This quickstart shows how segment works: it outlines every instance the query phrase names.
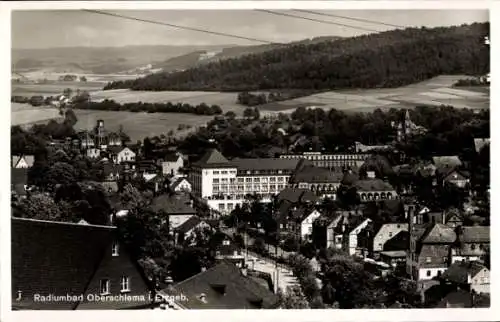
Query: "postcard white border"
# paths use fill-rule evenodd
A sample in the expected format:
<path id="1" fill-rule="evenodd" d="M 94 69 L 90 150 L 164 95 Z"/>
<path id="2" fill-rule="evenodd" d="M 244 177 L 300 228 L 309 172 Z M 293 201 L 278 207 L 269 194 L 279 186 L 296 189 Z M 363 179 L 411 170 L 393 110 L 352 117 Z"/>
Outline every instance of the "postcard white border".
<path id="1" fill-rule="evenodd" d="M 423 309 L 401 310 L 257 310 L 247 311 L 243 310 L 165 311 L 152 310 L 132 311 L 78 311 L 78 313 L 65 311 L 10 311 L 10 304 L 10 174 L 10 68 L 10 10 L 101 9 L 145 9 L 212 9 L 216 10 L 235 9 L 358 9 L 362 10 L 375 9 L 490 9 L 491 29 L 491 57 L 500 57 L 500 33 L 499 22 L 492 17 L 500 17 L 500 4 L 492 1 L 330 1 L 168 1 L 146 1 L 142 2 L 128 1 L 43 1 L 37 2 L 23 1 L 21 2 L 0 2 L 0 36 L 1 42 L 0 53 L 0 95 L 3 105 L 0 118 L 2 133 L 0 137 L 0 147 L 4 155 L 0 160 L 3 177 L 0 193 L 1 210 L 0 225 L 0 288 L 0 321 L 7 321 L 102 321 L 142 321 L 146 319 L 153 321 L 218 321 L 223 320 L 238 321 L 333 321 L 495 321 L 500 317 L 500 298 L 497 294 L 500 279 L 498 274 L 491 274 L 492 303 L 490 309 Z M 491 193 L 492 216 L 491 221 L 492 227 L 498 227 L 500 223 L 495 211 L 500 209 L 498 200 L 494 197 L 497 191 L 496 182 L 500 182 L 500 172 L 496 167 L 500 159 L 494 152 L 491 157 L 492 186 Z M 495 107 L 500 106 L 499 88 L 495 70 L 499 72 L 500 62 L 493 59 L 491 65 L 492 82 L 491 99 L 491 119 L 496 123 L 500 116 Z M 497 248 L 499 240 L 492 229 L 491 239 L 493 268 L 500 267 Z M 496 146 L 499 129 L 492 124 L 492 145 Z"/>

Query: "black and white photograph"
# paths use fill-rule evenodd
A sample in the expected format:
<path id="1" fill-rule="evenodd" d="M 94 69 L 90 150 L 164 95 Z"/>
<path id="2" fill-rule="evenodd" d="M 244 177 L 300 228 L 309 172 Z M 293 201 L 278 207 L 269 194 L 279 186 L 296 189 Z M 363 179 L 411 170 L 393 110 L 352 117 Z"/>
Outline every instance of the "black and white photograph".
<path id="1" fill-rule="evenodd" d="M 488 9 L 413 9 L 409 8 L 347 9 L 188 9 L 79 8 L 11 10 L 10 149 L 10 306 L 11 311 L 146 310 L 163 315 L 168 310 L 407 309 L 491 308 L 490 197 L 490 13 Z"/>

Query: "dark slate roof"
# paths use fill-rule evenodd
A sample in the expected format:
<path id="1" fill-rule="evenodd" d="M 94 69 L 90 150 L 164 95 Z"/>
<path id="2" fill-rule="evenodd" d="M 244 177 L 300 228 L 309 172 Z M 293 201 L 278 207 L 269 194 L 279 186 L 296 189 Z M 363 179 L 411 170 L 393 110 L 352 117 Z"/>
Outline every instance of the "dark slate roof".
<path id="1" fill-rule="evenodd" d="M 450 292 L 439 302 L 435 308 L 489 308 L 490 306 L 490 298 L 488 294 L 476 295 L 473 304 L 473 298 L 470 292 L 465 291 L 460 289 L 460 290 Z"/>
<path id="2" fill-rule="evenodd" d="M 210 149 L 210 150 L 206 152 L 204 156 L 197 162 L 196 161 L 193 165 L 202 167 L 207 168 L 212 167 L 216 168 L 223 167 L 233 167 L 227 159 L 216 149 Z"/>
<path id="3" fill-rule="evenodd" d="M 115 175 L 121 172 L 122 171 L 122 167 L 120 165 L 116 165 L 112 163 L 106 162 L 108 163 L 103 164 L 103 172 L 104 176 L 108 176 L 112 173 Z"/>
<path id="4" fill-rule="evenodd" d="M 298 164 L 300 160 L 296 159 L 272 158 L 246 158 L 244 159 L 239 158 L 231 160 L 230 164 L 234 167 L 241 171 L 252 170 L 290 170 L 292 171 L 296 169 Z"/>
<path id="5" fill-rule="evenodd" d="M 311 191 L 307 189 L 295 188 L 291 188 L 287 187 L 279 193 L 277 198 L 279 202 L 286 201 L 293 203 L 309 202 L 313 203 L 317 201 L 318 197 Z"/>
<path id="6" fill-rule="evenodd" d="M 125 147 L 117 146 L 111 146 L 107 148 L 108 151 L 113 154 L 117 154 L 121 152 L 124 148 Z"/>
<path id="7" fill-rule="evenodd" d="M 14 184 L 13 187 L 13 191 L 16 195 L 21 196 L 23 196 L 27 195 L 26 186 L 23 184 Z"/>
<path id="8" fill-rule="evenodd" d="M 24 168 L 11 168 L 11 184 L 15 184 L 13 185 L 19 184 L 26 185 L 28 182 L 28 169 Z"/>
<path id="9" fill-rule="evenodd" d="M 276 308 L 278 305 L 278 298 L 273 292 L 250 277 L 242 275 L 239 268 L 227 261 L 222 261 L 221 263 L 211 268 L 173 286 L 174 292 L 180 294 L 184 294 L 189 300 L 178 303 L 189 309 L 255 309 L 259 308 L 268 309 Z M 200 295 L 205 294 L 205 302 L 200 301 Z M 172 294 L 171 290 L 165 292 Z"/>
<path id="10" fill-rule="evenodd" d="M 22 291 L 26 303 L 14 303 L 14 307 L 19 304 L 24 308 L 37 309 L 58 309 L 70 310 L 76 307 L 75 303 L 61 302 L 51 302 L 49 308 L 46 303 L 37 303 L 32 300 L 34 294 L 84 294 L 87 286 L 99 265 L 104 255 L 112 243 L 114 227 L 109 227 L 51 222 L 17 218 L 12 218 L 11 234 L 12 244 L 12 296 L 16 299 L 18 290 Z"/>
<path id="11" fill-rule="evenodd" d="M 176 228 L 176 232 L 177 231 L 181 233 L 186 233 L 190 231 L 204 221 L 197 216 L 192 216 L 182 224 Z"/>
<path id="12" fill-rule="evenodd" d="M 460 241 L 466 243 L 490 243 L 490 226 L 470 226 L 468 227 L 461 227 L 459 234 Z"/>
<path id="13" fill-rule="evenodd" d="M 166 194 L 163 194 L 153 199 L 151 207 L 154 211 L 158 211 L 162 210 L 167 214 L 196 214 L 196 210 L 192 207 L 191 207 L 189 198 L 183 195 L 178 195 L 178 194 L 170 196 Z"/>
<path id="14" fill-rule="evenodd" d="M 302 182 L 311 183 L 336 183 L 334 184 L 340 183 L 343 177 L 343 174 L 338 172 L 334 172 L 325 168 L 321 168 L 311 165 L 309 166 L 305 166 L 298 170 L 290 179 L 290 183 L 298 183 Z"/>
<path id="15" fill-rule="evenodd" d="M 366 180 L 360 180 L 354 183 L 354 187 L 355 187 L 360 191 L 367 191 L 365 192 L 374 191 L 394 191 L 394 188 L 388 183 L 380 179 L 368 179 Z"/>
<path id="16" fill-rule="evenodd" d="M 341 182 L 342 184 L 347 186 L 351 186 L 356 183 L 359 179 L 359 178 L 358 174 L 352 171 L 349 171 L 344 174 L 342 179 Z"/>
<path id="17" fill-rule="evenodd" d="M 455 231 L 451 228 L 443 224 L 436 224 L 429 226 L 421 238 L 420 242 L 427 244 L 450 244 L 455 242 L 457 238 Z"/>
<path id="18" fill-rule="evenodd" d="M 182 157 L 178 155 L 173 153 L 169 153 L 165 155 L 163 159 L 166 162 L 175 162 L 180 158 Z"/>
<path id="19" fill-rule="evenodd" d="M 468 275 L 470 274 L 471 278 L 473 278 L 482 270 L 486 268 L 486 267 L 479 263 L 475 262 L 455 262 L 447 269 L 443 275 L 443 278 L 456 283 L 461 284 L 468 284 Z"/>

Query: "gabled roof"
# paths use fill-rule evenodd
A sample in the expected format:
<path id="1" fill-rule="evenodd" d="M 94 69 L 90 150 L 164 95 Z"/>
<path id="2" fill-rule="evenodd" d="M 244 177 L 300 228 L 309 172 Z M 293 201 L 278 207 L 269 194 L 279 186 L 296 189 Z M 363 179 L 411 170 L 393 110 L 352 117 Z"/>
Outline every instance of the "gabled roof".
<path id="1" fill-rule="evenodd" d="M 196 210 L 190 205 L 190 200 L 184 196 L 176 195 L 171 196 L 164 194 L 153 199 L 152 204 L 151 202 L 151 207 L 154 211 L 158 211 L 163 210 L 167 215 L 184 214 L 196 214 Z"/>
<path id="2" fill-rule="evenodd" d="M 14 307 L 20 304 L 23 308 L 38 309 L 64 309 L 68 310 L 75 309 L 78 303 L 66 302 L 51 302 L 49 308 L 47 303 L 33 301 L 33 294 L 55 294 L 59 295 L 68 294 L 84 294 L 106 251 L 108 251 L 114 237 L 114 227 L 83 225 L 16 218 L 12 218 L 11 222 L 12 256 L 12 290 L 13 298 L 17 298 L 17 292 L 21 290 L 26 303 L 13 303 Z"/>
<path id="3" fill-rule="evenodd" d="M 451 228 L 445 225 L 436 223 L 429 227 L 427 229 L 421 238 L 421 243 L 428 244 L 451 244 L 455 242 L 457 238 L 455 231 Z"/>
<path id="4" fill-rule="evenodd" d="M 107 148 L 108 151 L 113 154 L 117 154 L 121 152 L 121 151 L 125 149 L 124 147 L 118 146 L 111 146 Z"/>
<path id="5" fill-rule="evenodd" d="M 490 144 L 490 138 L 474 138 L 474 144 L 476 152 L 480 153 L 479 152 L 483 149 L 481 148 L 485 147 L 485 146 Z"/>
<path id="6" fill-rule="evenodd" d="M 183 158 L 179 155 L 174 153 L 167 153 L 163 159 L 166 162 L 176 162 L 180 159 L 178 158 Z"/>
<path id="7" fill-rule="evenodd" d="M 175 190 L 180 184 L 184 181 L 188 182 L 190 184 L 188 180 L 186 178 L 182 177 L 178 178 L 171 184 L 171 189 Z"/>
<path id="8" fill-rule="evenodd" d="M 459 238 L 461 242 L 468 243 L 490 243 L 490 226 L 468 226 L 466 227 L 462 227 L 459 231 Z"/>
<path id="9" fill-rule="evenodd" d="M 218 150 L 213 148 L 213 149 L 208 150 L 205 154 L 199 161 L 194 163 L 194 165 L 207 168 L 212 167 L 218 168 L 219 167 L 234 167 Z"/>
<path id="10" fill-rule="evenodd" d="M 24 160 L 28 166 L 28 167 L 32 167 L 34 163 L 34 156 L 32 155 L 24 155 L 20 156 L 12 156 L 12 166 L 15 167 L 19 163 L 21 159 L 25 159 Z"/>
<path id="11" fill-rule="evenodd" d="M 268 288 L 260 284 L 250 277 L 244 276 L 234 264 L 224 260 L 220 263 L 207 270 L 189 278 L 173 286 L 173 290 L 167 290 L 166 293 L 183 294 L 189 299 L 180 303 L 183 306 L 189 309 L 255 309 L 259 308 L 268 309 L 276 308 L 278 305 L 278 297 Z M 205 295 L 205 302 L 200 299 L 201 293 Z"/>
<path id="12" fill-rule="evenodd" d="M 443 167 L 457 167 L 462 165 L 462 163 L 458 156 L 454 155 L 456 156 L 438 156 L 432 157 L 433 162 L 438 168 Z"/>
<path id="13" fill-rule="evenodd" d="M 488 269 L 485 266 L 477 262 L 455 262 L 447 269 L 443 275 L 443 278 L 456 283 L 461 284 L 469 284 L 468 278 L 469 274 L 472 279 L 481 271 L 484 269 Z"/>
<path id="14" fill-rule="evenodd" d="M 204 221 L 199 218 L 197 215 L 191 217 L 179 226 L 175 230 L 182 233 L 186 233 L 197 227 L 199 225 Z"/>

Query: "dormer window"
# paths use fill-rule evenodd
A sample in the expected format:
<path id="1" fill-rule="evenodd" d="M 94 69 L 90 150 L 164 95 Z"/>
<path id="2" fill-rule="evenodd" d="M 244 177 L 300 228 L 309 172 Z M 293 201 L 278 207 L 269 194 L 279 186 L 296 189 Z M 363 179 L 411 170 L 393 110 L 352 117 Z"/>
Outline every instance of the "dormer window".
<path id="1" fill-rule="evenodd" d="M 110 283 L 109 279 L 104 279 L 100 280 L 100 294 L 102 295 L 106 295 L 110 294 Z"/>
<path id="2" fill-rule="evenodd" d="M 112 247 L 112 256 L 119 256 L 119 244 L 117 242 L 113 242 Z"/>

